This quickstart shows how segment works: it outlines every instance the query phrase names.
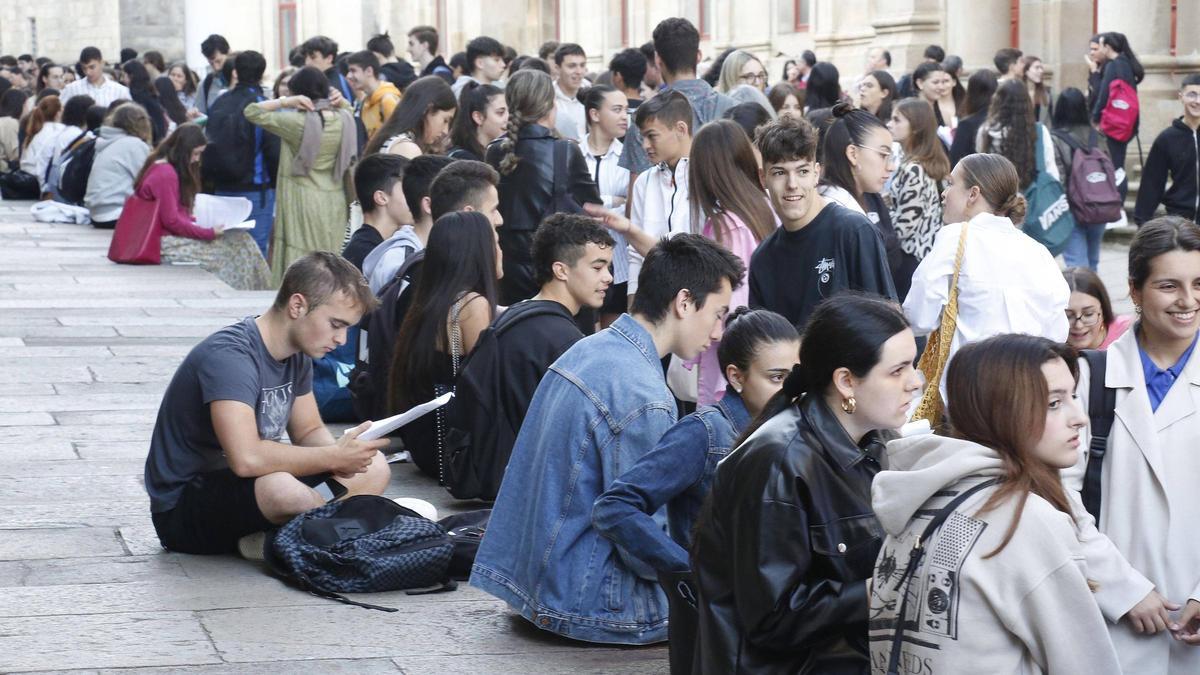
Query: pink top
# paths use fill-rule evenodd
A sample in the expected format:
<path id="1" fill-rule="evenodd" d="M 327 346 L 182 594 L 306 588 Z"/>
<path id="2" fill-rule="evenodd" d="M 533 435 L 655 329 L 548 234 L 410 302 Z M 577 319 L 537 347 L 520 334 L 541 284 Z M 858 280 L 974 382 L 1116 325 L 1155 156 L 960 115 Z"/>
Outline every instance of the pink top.
<path id="1" fill-rule="evenodd" d="M 1106 337 L 1099 347 L 1100 350 L 1105 350 L 1112 343 L 1128 330 L 1133 323 L 1134 317 L 1127 315 L 1117 315 L 1114 319 L 1107 327 Z"/>
<path id="2" fill-rule="evenodd" d="M 159 205 L 158 216 L 166 233 L 177 236 L 203 240 L 212 240 L 216 237 L 213 229 L 196 226 L 194 216 L 181 204 L 178 175 L 173 167 L 168 163 L 160 162 L 151 167 L 146 173 L 136 191 L 136 196 L 142 199 L 157 201 Z"/>
<path id="3" fill-rule="evenodd" d="M 700 367 L 697 406 L 712 404 L 720 400 L 725 392 L 726 382 L 721 371 L 717 355 L 717 344 L 713 344 L 710 348 L 701 354 L 699 358 Z M 739 217 L 731 213 L 725 213 L 725 227 L 721 233 L 721 240 L 723 245 L 742 260 L 748 273 L 751 257 L 759 243 L 750 229 Z M 733 291 L 729 311 L 748 304 L 748 277 L 744 275 L 740 286 Z M 710 217 L 705 223 L 702 233 L 705 237 L 716 240 L 714 222 Z M 688 366 L 695 362 L 688 362 Z"/>

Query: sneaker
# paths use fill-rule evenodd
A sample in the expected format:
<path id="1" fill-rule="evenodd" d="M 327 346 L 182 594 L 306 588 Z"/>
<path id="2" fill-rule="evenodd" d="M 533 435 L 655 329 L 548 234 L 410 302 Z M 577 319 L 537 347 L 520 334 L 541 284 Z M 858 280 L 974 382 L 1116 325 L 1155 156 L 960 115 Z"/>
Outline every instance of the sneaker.
<path id="1" fill-rule="evenodd" d="M 255 561 L 262 561 L 265 559 L 264 548 L 266 540 L 266 531 L 249 534 L 239 539 L 238 546 L 238 553 L 245 559 Z"/>

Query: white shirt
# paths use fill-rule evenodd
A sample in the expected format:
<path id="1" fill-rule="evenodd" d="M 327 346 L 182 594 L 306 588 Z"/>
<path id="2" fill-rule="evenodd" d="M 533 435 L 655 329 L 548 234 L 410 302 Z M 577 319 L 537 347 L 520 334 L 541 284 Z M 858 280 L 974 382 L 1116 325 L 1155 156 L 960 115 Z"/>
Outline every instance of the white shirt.
<path id="1" fill-rule="evenodd" d="M 619 166 L 619 160 L 623 147 L 623 142 L 614 139 L 605 154 L 598 157 L 593 155 L 590 146 L 590 136 L 585 136 L 580 146 L 587 164 L 589 173 L 597 183 L 604 207 L 624 216 L 624 206 L 613 206 L 617 199 L 627 197 L 629 186 L 629 170 Z M 629 278 L 628 244 L 620 233 L 610 232 L 615 240 L 613 263 L 613 284 L 625 283 Z M 599 164 L 599 172 L 597 175 L 597 164 Z"/>
<path id="2" fill-rule="evenodd" d="M 40 188 L 44 189 L 47 170 L 50 164 L 67 145 L 80 136 L 84 131 L 78 127 L 65 125 L 58 122 L 47 122 L 29 143 L 21 159 L 20 168 L 38 178 Z"/>
<path id="3" fill-rule="evenodd" d="M 566 95 L 560 88 L 557 81 L 554 85 L 556 106 L 557 110 L 555 128 L 562 137 L 572 140 L 578 143 L 584 140 L 586 133 L 586 115 L 584 106 L 576 97 Z"/>
<path id="4" fill-rule="evenodd" d="M 95 86 L 86 78 L 79 79 L 65 86 L 60 95 L 61 102 L 65 104 L 70 98 L 80 95 L 87 95 L 92 97 L 97 105 L 108 107 L 115 100 L 132 100 L 128 88 L 106 77 L 104 83 L 100 86 Z"/>
<path id="5" fill-rule="evenodd" d="M 1004 333 L 1022 333 L 1044 337 L 1057 342 L 1066 342 L 1069 328 L 1065 313 L 1071 292 L 1057 264 L 1046 248 L 1022 232 L 1010 219 L 982 212 L 970 220 L 959 282 L 958 319 L 951 345 L 951 358 L 962 346 Z M 904 312 L 916 334 L 927 334 L 939 326 L 943 307 L 947 301 L 962 223 L 944 226 L 936 235 L 933 248 L 914 272 L 911 288 L 904 304 Z M 942 390 L 945 397 L 945 378 L 943 374 Z"/>
<path id="6" fill-rule="evenodd" d="M 631 208 L 631 222 L 656 239 L 673 236 L 680 233 L 700 233 L 703 222 L 693 223 L 691 206 L 689 202 L 688 175 L 688 157 L 680 159 L 673 174 L 665 163 L 660 163 L 641 173 L 634 184 Z M 628 293 L 632 295 L 637 291 L 637 279 L 643 263 L 643 256 L 631 246 L 628 246 L 629 263 Z"/>

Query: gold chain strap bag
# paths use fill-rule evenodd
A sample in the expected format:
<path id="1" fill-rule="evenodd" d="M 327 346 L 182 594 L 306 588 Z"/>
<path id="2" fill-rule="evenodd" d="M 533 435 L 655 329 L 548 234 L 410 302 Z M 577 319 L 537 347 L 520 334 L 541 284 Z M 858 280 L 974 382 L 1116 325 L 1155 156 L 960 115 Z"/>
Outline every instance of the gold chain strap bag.
<path id="1" fill-rule="evenodd" d="M 939 327 L 930 334 L 924 350 L 918 363 L 918 369 L 924 374 L 926 381 L 924 392 L 913 416 L 913 420 L 928 420 L 932 428 L 941 425 L 944 409 L 944 403 L 941 398 L 940 389 L 940 381 L 950 354 L 951 344 L 956 331 L 958 311 L 959 281 L 967 237 L 968 223 L 964 222 L 959 238 L 947 302 L 942 313 Z"/>

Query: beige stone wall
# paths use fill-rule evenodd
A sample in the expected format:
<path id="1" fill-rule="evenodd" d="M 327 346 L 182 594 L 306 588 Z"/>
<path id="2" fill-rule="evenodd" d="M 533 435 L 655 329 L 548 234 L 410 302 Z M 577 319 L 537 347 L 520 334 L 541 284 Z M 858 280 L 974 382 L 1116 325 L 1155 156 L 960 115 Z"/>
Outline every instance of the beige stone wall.
<path id="1" fill-rule="evenodd" d="M 52 0 L 40 2 L 25 0 L 0 0 L 0 54 L 20 54 L 34 51 L 30 19 L 36 19 L 37 44 L 36 55 L 45 55 L 59 62 L 72 63 L 77 60 L 81 47 L 95 45 L 108 57 L 115 60 L 119 54 L 121 34 L 119 0 Z"/>

